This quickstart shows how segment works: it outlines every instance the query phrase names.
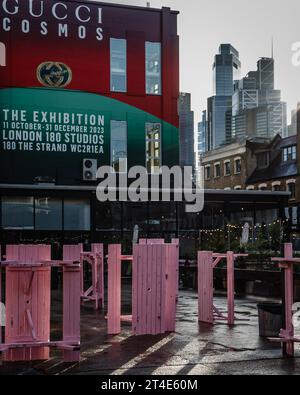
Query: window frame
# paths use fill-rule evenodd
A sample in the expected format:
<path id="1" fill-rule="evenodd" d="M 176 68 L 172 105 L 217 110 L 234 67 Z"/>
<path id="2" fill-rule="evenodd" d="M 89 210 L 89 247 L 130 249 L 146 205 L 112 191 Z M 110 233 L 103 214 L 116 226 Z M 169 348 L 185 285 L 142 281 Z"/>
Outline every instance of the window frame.
<path id="1" fill-rule="evenodd" d="M 214 178 L 216 179 L 221 178 L 221 164 L 219 163 L 215 163 L 214 166 Z M 219 170 L 217 173 L 217 169 Z M 217 174 L 218 173 L 220 174 Z"/>
<path id="2" fill-rule="evenodd" d="M 127 164 L 128 158 L 128 125 L 127 121 L 116 120 L 112 120 L 111 118 L 110 125 L 110 166 L 114 169 L 116 173 L 120 174 L 123 173 L 127 173 L 128 169 L 128 162 Z M 113 146 L 112 141 L 113 143 L 112 134 L 113 126 L 112 128 L 113 123 L 125 124 L 126 130 L 125 134 L 126 136 L 125 143 L 126 141 L 126 158 L 120 158 L 122 159 L 126 159 L 126 168 L 125 172 L 121 172 L 116 170 L 114 166 L 113 157 Z"/>
<path id="3" fill-rule="evenodd" d="M 127 93 L 128 84 L 127 79 L 127 67 L 128 69 L 127 60 L 127 41 L 126 39 L 118 38 L 110 38 L 110 91 L 113 93 Z M 124 74 L 121 74 L 125 81 L 125 88 L 123 89 L 113 89 L 113 76 L 118 74 L 114 73 L 113 72 L 112 63 L 113 65 L 113 51 L 112 44 L 117 41 L 125 44 L 125 48 L 123 48 L 125 57 L 125 67 Z"/>
<path id="4" fill-rule="evenodd" d="M 241 174 L 242 172 L 242 159 L 240 158 L 236 158 L 234 161 L 234 174 L 237 175 Z M 238 171 L 237 164 L 238 163 L 240 163 L 240 167 Z"/>
<path id="5" fill-rule="evenodd" d="M 162 94 L 162 47 L 161 42 L 156 42 L 146 41 L 145 44 L 145 90 L 146 95 L 153 96 L 161 96 Z M 148 55 L 148 47 L 152 45 L 152 46 L 156 45 L 159 46 L 159 72 L 157 76 L 155 77 L 159 79 L 159 81 L 158 92 L 156 93 L 148 89 L 149 85 L 148 83 L 148 79 L 150 76 L 150 74 L 148 70 L 148 62 L 149 64 Z"/>
<path id="6" fill-rule="evenodd" d="M 162 166 L 162 124 L 157 122 L 146 122 L 145 125 L 145 152 L 146 156 L 145 160 L 146 168 L 148 172 L 148 174 L 159 174 L 159 172 L 153 171 L 152 167 L 151 166 L 151 171 L 149 171 L 149 162 L 153 161 L 154 160 L 158 160 L 159 162 L 159 170 Z M 148 155 L 148 144 L 151 143 L 158 143 L 159 145 L 159 156 L 153 155 Z M 148 138 L 149 131 L 147 129 L 151 124 L 153 128 L 152 131 L 153 135 L 155 132 L 155 127 L 159 125 L 159 138 Z"/>
<path id="7" fill-rule="evenodd" d="M 205 176 L 205 181 L 207 181 L 211 180 L 211 165 L 206 165 L 204 170 Z M 209 175 L 207 175 L 207 171 L 209 171 Z"/>
<path id="8" fill-rule="evenodd" d="M 228 161 L 225 161 L 224 164 L 224 176 L 231 176 L 231 163 L 228 159 Z M 229 164 L 229 170 L 227 173 L 227 167 Z"/>

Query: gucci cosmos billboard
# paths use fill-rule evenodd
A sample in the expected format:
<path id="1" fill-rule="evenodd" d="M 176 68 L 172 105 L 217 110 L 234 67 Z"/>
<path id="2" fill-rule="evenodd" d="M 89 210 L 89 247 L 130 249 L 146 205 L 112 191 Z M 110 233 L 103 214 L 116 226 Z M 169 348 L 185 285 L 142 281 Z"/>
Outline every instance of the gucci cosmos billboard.
<path id="1" fill-rule="evenodd" d="M 177 102 L 179 94 L 179 50 L 177 31 L 177 13 L 167 8 L 156 9 L 90 2 L 39 0 L 1 0 L 0 20 L 0 183 L 34 183 L 36 178 L 50 180 L 62 185 L 76 185 L 89 181 L 82 178 L 82 164 L 87 158 L 98 166 L 113 165 L 126 157 L 129 166 L 139 165 L 146 166 L 152 172 L 162 165 L 171 166 L 178 164 L 178 117 Z"/>

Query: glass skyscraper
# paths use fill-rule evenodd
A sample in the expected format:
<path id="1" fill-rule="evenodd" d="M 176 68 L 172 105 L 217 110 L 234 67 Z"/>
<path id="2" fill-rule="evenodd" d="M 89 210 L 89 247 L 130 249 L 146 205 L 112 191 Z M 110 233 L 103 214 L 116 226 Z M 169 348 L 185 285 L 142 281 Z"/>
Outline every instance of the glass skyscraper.
<path id="1" fill-rule="evenodd" d="M 247 76 L 241 80 L 235 83 L 233 96 L 232 121 L 233 137 L 238 138 L 254 138 L 258 137 L 271 138 L 278 134 L 283 137 L 287 137 L 287 106 L 285 102 L 281 101 L 281 91 L 274 88 L 274 59 L 263 57 L 257 63 L 257 70 L 249 72 Z"/>
<path id="2" fill-rule="evenodd" d="M 193 168 L 195 164 L 194 141 L 194 113 L 191 109 L 191 93 L 180 93 L 179 102 L 179 120 L 180 124 L 179 128 L 180 138 L 180 166 L 193 166 Z"/>
<path id="3" fill-rule="evenodd" d="M 213 67 L 213 82 L 214 96 L 208 99 L 208 112 L 207 117 L 208 121 L 207 126 L 207 135 L 206 139 L 207 149 L 210 150 L 231 142 L 232 134 L 232 98 L 234 91 L 234 82 L 240 79 L 241 65 L 238 52 L 231 44 L 221 44 L 219 48 L 219 52 L 215 57 Z"/>

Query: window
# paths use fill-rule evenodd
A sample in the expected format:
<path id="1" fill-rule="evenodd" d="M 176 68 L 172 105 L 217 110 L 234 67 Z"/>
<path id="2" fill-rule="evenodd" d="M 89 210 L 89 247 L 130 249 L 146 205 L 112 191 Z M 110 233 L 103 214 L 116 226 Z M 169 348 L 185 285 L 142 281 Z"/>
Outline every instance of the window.
<path id="1" fill-rule="evenodd" d="M 224 165 L 224 172 L 225 176 L 230 176 L 231 174 L 231 165 L 229 161 L 227 162 L 225 162 Z"/>
<path id="2" fill-rule="evenodd" d="M 220 164 L 215 164 L 215 178 L 220 178 L 221 176 L 221 169 Z"/>
<path id="3" fill-rule="evenodd" d="M 62 200 L 54 198 L 45 197 L 35 198 L 35 230 L 62 230 Z"/>
<path id="4" fill-rule="evenodd" d="M 146 42 L 146 94 L 159 95 L 161 94 L 161 44 L 159 43 Z"/>
<path id="5" fill-rule="evenodd" d="M 262 153 L 257 155 L 257 166 L 260 170 L 261 169 L 265 168 L 269 166 L 269 153 Z"/>
<path id="6" fill-rule="evenodd" d="M 2 227 L 5 229 L 13 229 L 34 230 L 34 201 L 33 197 L 2 197 Z"/>
<path id="7" fill-rule="evenodd" d="M 209 165 L 210 166 L 206 166 L 205 169 L 205 180 L 210 180 L 211 176 L 211 166 Z"/>
<path id="8" fill-rule="evenodd" d="M 292 146 L 284 148 L 283 153 L 283 158 L 284 162 L 295 160 L 297 160 L 297 146 Z"/>
<path id="9" fill-rule="evenodd" d="M 260 191 L 266 191 L 267 189 L 267 184 L 260 184 L 258 188 Z"/>
<path id="10" fill-rule="evenodd" d="M 115 39 L 111 38 L 110 41 L 110 50 L 111 84 L 111 92 L 127 92 L 127 55 L 126 57 L 127 45 L 126 40 L 122 39 Z"/>
<path id="11" fill-rule="evenodd" d="M 290 182 L 287 186 L 287 191 L 290 192 L 290 199 L 294 200 L 296 197 L 296 186 L 295 182 Z"/>
<path id="12" fill-rule="evenodd" d="M 157 123 L 147 123 L 146 126 L 146 165 L 148 173 L 158 173 L 161 167 L 161 124 Z"/>
<path id="13" fill-rule="evenodd" d="M 281 183 L 276 181 L 277 182 L 273 182 L 272 185 L 272 191 L 276 192 L 281 191 Z"/>
<path id="14" fill-rule="evenodd" d="M 90 231 L 91 227 L 90 202 L 88 199 L 65 199 L 64 204 L 64 229 L 67 231 Z"/>
<path id="15" fill-rule="evenodd" d="M 111 121 L 111 165 L 116 172 L 127 172 L 127 122 L 121 121 Z"/>
<path id="16" fill-rule="evenodd" d="M 6 64 L 6 48 L 5 44 L 1 42 L 0 45 L 0 66 L 4 66 L 5 68 Z"/>
<path id="17" fill-rule="evenodd" d="M 236 159 L 235 162 L 235 174 L 240 174 L 241 172 L 241 159 Z"/>

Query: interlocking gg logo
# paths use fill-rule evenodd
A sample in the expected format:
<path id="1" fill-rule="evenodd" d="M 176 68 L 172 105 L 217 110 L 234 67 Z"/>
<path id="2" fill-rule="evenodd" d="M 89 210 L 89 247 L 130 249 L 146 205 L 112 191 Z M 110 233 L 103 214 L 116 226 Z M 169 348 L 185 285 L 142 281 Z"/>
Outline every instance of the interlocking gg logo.
<path id="1" fill-rule="evenodd" d="M 72 80 L 72 72 L 70 68 L 66 64 L 59 62 L 53 62 L 49 61 L 43 63 L 38 66 L 37 71 L 37 78 L 39 82 L 43 85 L 48 87 L 59 88 L 63 88 L 69 85 Z"/>

